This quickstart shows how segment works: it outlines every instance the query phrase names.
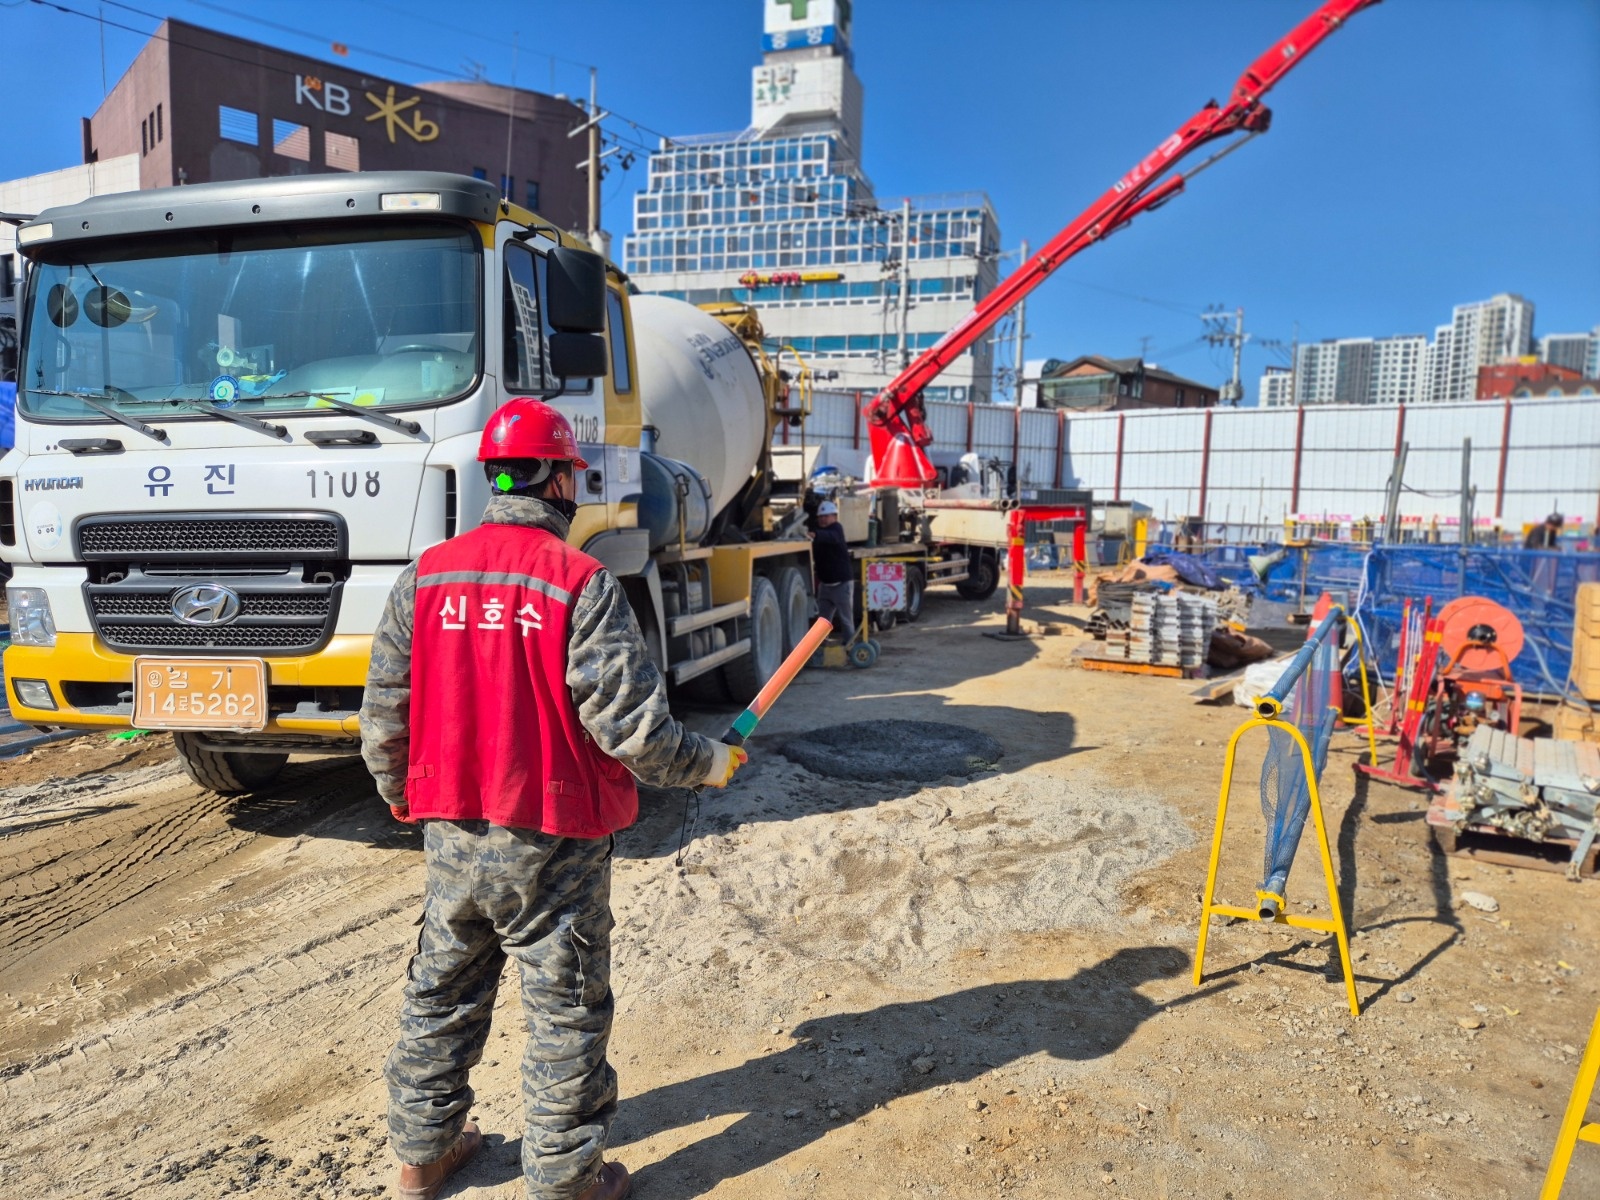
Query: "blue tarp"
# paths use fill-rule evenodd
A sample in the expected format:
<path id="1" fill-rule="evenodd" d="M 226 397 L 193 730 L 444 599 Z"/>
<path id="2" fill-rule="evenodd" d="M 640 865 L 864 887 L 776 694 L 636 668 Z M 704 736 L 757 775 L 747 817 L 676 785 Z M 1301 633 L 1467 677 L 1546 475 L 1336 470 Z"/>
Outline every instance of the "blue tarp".
<path id="1" fill-rule="evenodd" d="M 16 389 L 16 383 L 0 382 L 0 448 L 10 449 L 14 444 L 14 428 Z"/>

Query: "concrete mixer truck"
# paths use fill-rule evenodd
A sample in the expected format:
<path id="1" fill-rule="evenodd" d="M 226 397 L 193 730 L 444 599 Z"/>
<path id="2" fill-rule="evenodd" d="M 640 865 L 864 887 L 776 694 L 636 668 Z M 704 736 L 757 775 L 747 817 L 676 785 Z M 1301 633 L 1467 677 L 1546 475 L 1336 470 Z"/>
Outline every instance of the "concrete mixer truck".
<path id="1" fill-rule="evenodd" d="M 811 607 L 809 543 L 773 527 L 767 491 L 772 424 L 788 386 L 736 328 L 680 301 L 629 295 L 624 276 L 574 237 L 503 199 L 489 183 L 444 173 L 394 172 L 253 180 L 106 196 L 45 212 L 18 229 L 29 267 L 23 310 L 15 451 L 0 464 L 0 556 L 13 565 L 6 696 L 17 719 L 44 727 L 168 729 L 190 775 L 215 790 L 242 791 L 271 780 L 291 752 L 354 753 L 371 635 L 398 569 L 426 547 L 474 525 L 489 495 L 475 449 L 485 418 L 512 394 L 540 395 L 570 418 L 587 462 L 571 538 L 622 579 L 659 666 L 674 685 L 747 701 L 803 633 Z"/>

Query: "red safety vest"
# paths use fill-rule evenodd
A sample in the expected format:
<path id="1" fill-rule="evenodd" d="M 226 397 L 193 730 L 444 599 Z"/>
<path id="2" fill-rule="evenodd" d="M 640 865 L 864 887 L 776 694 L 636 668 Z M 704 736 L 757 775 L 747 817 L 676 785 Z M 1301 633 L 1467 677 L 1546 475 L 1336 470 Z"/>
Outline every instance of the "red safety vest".
<path id="1" fill-rule="evenodd" d="M 566 679 L 572 605 L 601 564 L 547 531 L 520 525 L 485 524 L 422 553 L 418 566 L 412 659 L 411 730 L 406 798 L 412 818 L 474 819 L 566 837 L 599 838 L 632 824 L 639 806 L 634 778 L 622 764 L 601 751 L 580 722 Z"/>

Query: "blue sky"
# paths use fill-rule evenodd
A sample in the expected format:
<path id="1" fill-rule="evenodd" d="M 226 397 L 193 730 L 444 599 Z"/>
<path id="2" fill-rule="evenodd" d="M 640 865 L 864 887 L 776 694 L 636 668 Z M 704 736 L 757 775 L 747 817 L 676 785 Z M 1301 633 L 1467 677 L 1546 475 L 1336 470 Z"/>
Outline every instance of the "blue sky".
<path id="1" fill-rule="evenodd" d="M 1195 344 L 1206 305 L 1244 306 L 1247 330 L 1262 339 L 1304 339 L 1431 332 L 1457 304 L 1512 290 L 1536 302 L 1538 332 L 1571 332 L 1600 325 L 1600 0 L 1390 0 L 1356 16 L 1272 92 L 1273 130 L 1195 181 L 1190 191 L 1067 265 L 1029 301 L 1030 357 L 1139 353 L 1208 383 L 1225 377 L 1224 352 Z M 1312 0 L 855 0 L 855 63 L 866 89 L 865 165 L 884 204 L 907 194 L 986 189 L 998 210 L 1004 245 L 1041 244 L 1211 97 L 1224 96 L 1241 70 L 1316 6 Z M 333 40 L 351 45 L 348 63 L 407 82 L 467 73 L 476 62 L 497 82 L 510 81 L 517 33 L 516 83 L 546 90 L 586 92 L 588 63 L 599 67 L 602 104 L 650 129 L 681 134 L 742 128 L 749 115 L 749 70 L 760 58 L 760 0 L 490 0 L 446 7 L 421 0 L 126 0 L 58 0 L 60 6 L 104 15 L 105 80 L 113 85 L 144 41 L 110 22 L 153 31 L 155 12 L 326 58 Z M 0 179 L 77 163 L 80 121 L 103 97 L 99 25 L 30 0 L 0 0 L 10 116 L 0 126 Z M 631 196 L 644 179 L 643 163 L 606 181 L 606 226 L 617 234 L 631 227 Z M 1244 355 L 1247 396 L 1272 354 L 1253 342 Z M 305 37 L 264 27 L 242 13 L 307 32 Z"/>

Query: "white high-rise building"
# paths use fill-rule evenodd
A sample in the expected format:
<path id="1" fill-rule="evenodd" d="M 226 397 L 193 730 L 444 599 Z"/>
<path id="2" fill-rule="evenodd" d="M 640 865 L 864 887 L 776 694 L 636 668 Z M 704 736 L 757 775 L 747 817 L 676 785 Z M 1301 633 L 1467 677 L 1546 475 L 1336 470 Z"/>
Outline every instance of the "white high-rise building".
<path id="1" fill-rule="evenodd" d="M 1443 399 L 1449 376 L 1449 363 L 1453 338 L 1453 325 L 1445 324 L 1436 327 L 1434 338 L 1428 345 L 1424 354 L 1420 373 L 1417 400 L 1421 402 L 1437 402 Z"/>
<path id="2" fill-rule="evenodd" d="M 1375 340 L 1368 402 L 1376 404 L 1411 403 L 1419 400 L 1423 364 L 1428 348 L 1427 337 L 1419 334 L 1387 337 Z"/>
<path id="3" fill-rule="evenodd" d="M 1282 407 L 1291 406 L 1294 402 L 1293 384 L 1294 374 L 1292 369 L 1280 366 L 1268 366 L 1259 380 L 1258 403 L 1260 407 Z"/>
<path id="4" fill-rule="evenodd" d="M 1596 339 L 1600 331 L 1594 333 L 1550 334 L 1539 339 L 1539 360 L 1545 363 L 1570 369 L 1588 377 Z"/>
<path id="5" fill-rule="evenodd" d="M 1446 377 L 1439 399 L 1445 401 L 1467 401 L 1475 399 L 1477 392 L 1477 375 L 1479 367 L 1530 355 L 1535 305 L 1518 295 L 1502 293 L 1487 300 L 1454 307 L 1451 328 Z M 1436 367 L 1435 390 L 1440 390 Z"/>
<path id="6" fill-rule="evenodd" d="M 1422 335 L 1403 335 L 1384 338 L 1350 338 L 1302 344 L 1298 349 L 1293 387 L 1294 402 L 1301 405 L 1407 403 L 1417 399 L 1428 343 Z"/>

